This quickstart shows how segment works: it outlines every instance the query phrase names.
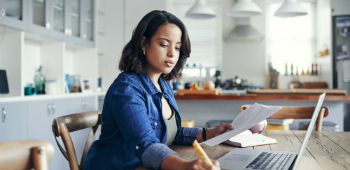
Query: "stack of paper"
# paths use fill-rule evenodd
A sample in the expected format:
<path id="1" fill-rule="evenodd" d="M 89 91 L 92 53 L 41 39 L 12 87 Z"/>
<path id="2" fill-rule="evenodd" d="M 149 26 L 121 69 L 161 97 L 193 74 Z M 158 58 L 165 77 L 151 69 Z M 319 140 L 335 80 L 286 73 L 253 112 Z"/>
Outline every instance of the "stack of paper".
<path id="1" fill-rule="evenodd" d="M 231 124 L 234 129 L 234 130 L 229 131 L 220 135 L 210 139 L 204 142 L 201 142 L 209 146 L 214 146 L 223 142 L 237 135 L 250 128 L 269 117 L 273 114 L 275 113 L 283 107 L 271 107 L 255 103 L 256 104 L 254 104 L 243 111 L 235 118 Z"/>

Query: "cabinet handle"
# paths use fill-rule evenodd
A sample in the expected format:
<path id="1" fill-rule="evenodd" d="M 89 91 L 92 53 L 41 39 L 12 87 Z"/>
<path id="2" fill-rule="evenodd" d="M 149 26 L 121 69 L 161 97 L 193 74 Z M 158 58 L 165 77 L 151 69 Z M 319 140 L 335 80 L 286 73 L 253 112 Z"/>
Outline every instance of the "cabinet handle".
<path id="1" fill-rule="evenodd" d="M 5 9 L 1 9 L 1 15 L 4 16 L 5 16 L 6 12 Z"/>
<path id="2" fill-rule="evenodd" d="M 46 23 L 46 28 L 49 29 L 50 29 L 50 23 Z"/>
<path id="3" fill-rule="evenodd" d="M 55 112 L 55 105 L 56 104 L 52 103 L 52 114 L 56 113 Z"/>
<path id="4" fill-rule="evenodd" d="M 6 111 L 3 107 L 2 109 L 2 122 L 5 122 L 6 118 Z"/>
<path id="5" fill-rule="evenodd" d="M 49 102 L 47 107 L 48 111 L 48 114 L 50 114 L 51 108 L 51 104 Z"/>

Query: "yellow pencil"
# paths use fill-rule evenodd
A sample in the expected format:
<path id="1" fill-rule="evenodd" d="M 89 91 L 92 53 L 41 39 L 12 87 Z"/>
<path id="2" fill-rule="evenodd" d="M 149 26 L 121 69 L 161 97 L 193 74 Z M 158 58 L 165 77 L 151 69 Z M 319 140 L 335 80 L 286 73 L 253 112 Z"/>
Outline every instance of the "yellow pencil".
<path id="1" fill-rule="evenodd" d="M 200 156 L 202 158 L 206 161 L 212 165 L 212 163 L 208 156 L 207 155 L 197 141 L 196 139 L 193 143 L 193 146 Z"/>

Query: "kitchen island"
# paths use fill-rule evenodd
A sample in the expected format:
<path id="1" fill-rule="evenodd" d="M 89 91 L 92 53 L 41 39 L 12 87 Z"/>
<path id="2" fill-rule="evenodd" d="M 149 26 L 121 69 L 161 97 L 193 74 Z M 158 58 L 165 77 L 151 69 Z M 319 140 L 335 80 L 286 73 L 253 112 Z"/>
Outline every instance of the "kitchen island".
<path id="1" fill-rule="evenodd" d="M 204 127 L 206 122 L 209 120 L 233 120 L 239 113 L 240 107 L 245 104 L 252 104 L 257 103 L 267 105 L 294 106 L 316 106 L 319 95 L 273 95 L 251 94 L 225 94 L 221 95 L 175 95 L 176 100 L 182 117 L 184 119 L 191 119 L 195 120 L 195 126 L 200 127 Z M 326 97 L 323 106 L 330 108 L 330 113 L 328 117 L 324 118 L 324 121 L 330 121 L 339 125 L 339 130 L 344 131 L 344 125 L 350 124 L 350 114 L 345 112 L 345 107 L 348 107 L 350 100 L 350 95 L 326 95 Z M 299 129 L 299 122 L 306 120 L 300 119 L 301 120 L 296 120 L 290 125 L 290 129 L 295 130 Z"/>

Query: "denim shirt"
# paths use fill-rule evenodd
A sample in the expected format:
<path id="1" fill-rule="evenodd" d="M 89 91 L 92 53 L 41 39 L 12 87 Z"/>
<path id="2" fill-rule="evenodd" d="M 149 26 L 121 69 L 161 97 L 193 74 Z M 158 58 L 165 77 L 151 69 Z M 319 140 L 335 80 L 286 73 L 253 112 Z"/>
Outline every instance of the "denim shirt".
<path id="1" fill-rule="evenodd" d="M 84 170 L 109 169 L 135 169 L 141 165 L 147 168 L 159 169 L 162 162 L 166 157 L 172 154 L 179 155 L 164 144 L 167 139 L 167 126 L 162 113 L 162 102 L 161 104 L 162 95 L 167 99 L 169 103 L 175 110 L 175 114 L 178 127 L 178 131 L 172 145 L 182 145 L 191 144 L 196 138 L 200 128 L 195 128 L 181 127 L 181 119 L 177 105 L 171 88 L 169 83 L 159 78 L 159 84 L 163 92 L 162 93 L 156 88 L 146 71 L 138 73 L 132 72 L 122 72 L 113 83 L 108 90 L 105 97 L 102 113 L 102 117 L 103 123 L 100 138 L 93 143 L 86 156 L 84 164 Z"/>

